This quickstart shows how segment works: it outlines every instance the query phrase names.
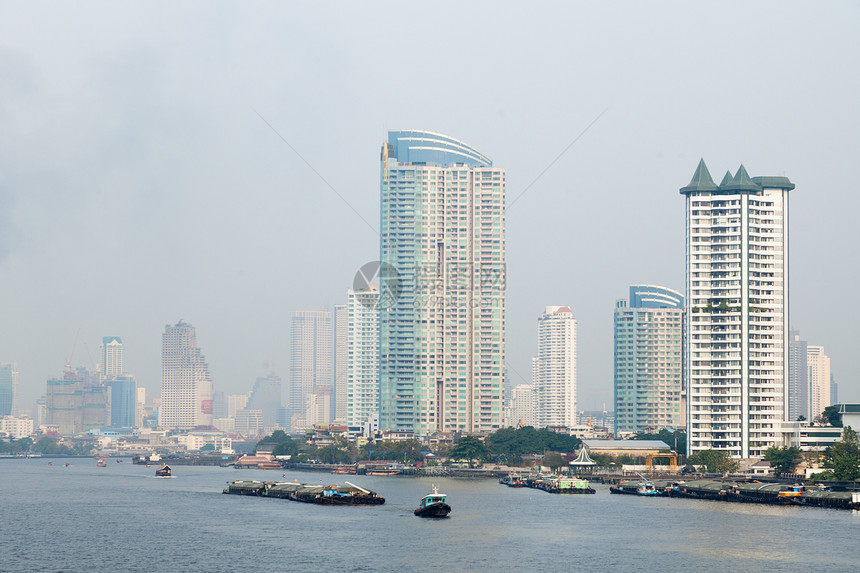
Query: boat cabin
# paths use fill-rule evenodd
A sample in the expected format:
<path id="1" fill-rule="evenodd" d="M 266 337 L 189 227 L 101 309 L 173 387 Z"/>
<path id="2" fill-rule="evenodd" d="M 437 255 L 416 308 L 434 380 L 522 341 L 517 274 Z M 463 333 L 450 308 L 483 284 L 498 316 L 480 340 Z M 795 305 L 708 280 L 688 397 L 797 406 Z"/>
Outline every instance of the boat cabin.
<path id="1" fill-rule="evenodd" d="M 437 492 L 433 492 L 435 493 L 424 496 L 421 501 L 419 507 L 423 508 L 439 503 L 446 503 L 446 494 L 440 494 Z"/>

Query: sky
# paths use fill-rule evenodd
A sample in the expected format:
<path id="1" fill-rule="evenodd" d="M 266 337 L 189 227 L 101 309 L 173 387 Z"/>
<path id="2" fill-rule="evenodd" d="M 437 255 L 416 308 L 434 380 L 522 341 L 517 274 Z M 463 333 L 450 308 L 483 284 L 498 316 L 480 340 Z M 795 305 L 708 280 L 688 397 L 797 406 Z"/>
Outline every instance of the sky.
<path id="1" fill-rule="evenodd" d="M 612 408 L 612 320 L 615 300 L 626 297 L 630 283 L 652 283 L 684 291 L 684 187 L 703 157 L 716 181 L 743 163 L 750 175 L 787 175 L 796 186 L 790 197 L 790 322 L 809 343 L 825 346 L 843 401 L 860 401 L 860 311 L 849 295 L 859 283 L 860 141 L 860 2 L 589 2 L 361 3 L 339 2 L 0 2 L 0 362 L 17 362 L 20 373 L 20 408 L 31 408 L 51 377 L 60 377 L 80 331 L 72 364 L 92 367 L 103 336 L 122 336 L 126 367 L 153 396 L 160 390 L 161 334 L 182 318 L 194 325 L 218 392 L 247 393 L 256 377 L 273 371 L 287 379 L 291 312 L 343 303 L 358 267 L 379 257 L 379 150 L 388 129 L 426 129 L 461 139 L 492 158 L 507 174 L 507 359 L 513 383 L 526 382 L 537 343 L 537 318 L 547 305 L 570 305 L 578 322 L 578 408 Z"/>

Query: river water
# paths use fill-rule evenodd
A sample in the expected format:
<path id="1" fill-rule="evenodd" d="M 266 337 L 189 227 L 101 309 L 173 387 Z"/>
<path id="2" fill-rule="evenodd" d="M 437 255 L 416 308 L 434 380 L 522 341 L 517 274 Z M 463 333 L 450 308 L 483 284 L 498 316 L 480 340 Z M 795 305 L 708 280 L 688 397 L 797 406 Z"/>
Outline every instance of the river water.
<path id="1" fill-rule="evenodd" d="M 282 480 L 282 472 L 208 467 L 175 466 L 172 479 L 155 479 L 154 468 L 112 461 L 102 469 L 91 459 L 37 459 L 0 461 L 0 571 L 171 571 L 241 572 L 262 571 L 517 571 L 744 571 L 860 571 L 860 512 L 610 495 L 607 487 L 596 485 L 597 495 L 553 495 L 537 490 L 507 488 L 492 480 L 355 476 L 287 471 L 286 479 L 315 484 L 351 482 L 376 491 L 387 500 L 383 506 L 325 507 L 277 499 L 222 495 L 222 488 L 232 479 Z M 448 520 L 426 520 L 411 515 L 420 497 L 430 492 L 436 482 L 454 510 Z"/>

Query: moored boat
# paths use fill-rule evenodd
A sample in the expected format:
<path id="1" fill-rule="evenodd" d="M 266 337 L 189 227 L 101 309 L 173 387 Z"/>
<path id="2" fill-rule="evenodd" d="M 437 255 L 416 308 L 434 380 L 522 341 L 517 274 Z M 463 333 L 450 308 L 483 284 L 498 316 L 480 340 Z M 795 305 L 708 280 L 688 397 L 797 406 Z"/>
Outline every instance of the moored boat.
<path id="1" fill-rule="evenodd" d="M 160 468 L 156 470 L 155 475 L 157 477 L 172 477 L 172 472 L 171 467 L 165 464 Z"/>
<path id="2" fill-rule="evenodd" d="M 446 495 L 438 493 L 438 487 L 433 485 L 433 493 L 425 496 L 420 500 L 418 508 L 414 510 L 414 515 L 421 517 L 434 518 L 446 518 L 451 511 L 451 507 L 446 502 Z"/>

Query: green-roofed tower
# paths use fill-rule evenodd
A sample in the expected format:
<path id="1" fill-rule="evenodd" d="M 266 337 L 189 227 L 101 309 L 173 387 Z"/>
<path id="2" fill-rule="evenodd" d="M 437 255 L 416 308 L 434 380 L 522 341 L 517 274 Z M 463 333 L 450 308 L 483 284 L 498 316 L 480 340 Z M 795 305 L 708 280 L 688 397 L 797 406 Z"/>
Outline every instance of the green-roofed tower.
<path id="1" fill-rule="evenodd" d="M 719 186 L 714 185 L 701 160 L 692 181 L 680 190 L 686 200 L 686 289 L 687 311 L 685 334 L 688 453 L 694 453 L 710 449 L 726 451 L 736 458 L 761 458 L 768 447 L 781 444 L 781 424 L 788 416 L 788 225 L 789 191 L 795 187 L 786 177 L 750 177 L 742 164 L 733 176 L 728 172 Z"/>
<path id="2" fill-rule="evenodd" d="M 681 193 L 684 194 L 697 191 L 713 191 L 717 189 L 717 187 L 714 182 L 703 159 L 701 159 L 690 182 L 686 187 L 681 188 Z"/>

